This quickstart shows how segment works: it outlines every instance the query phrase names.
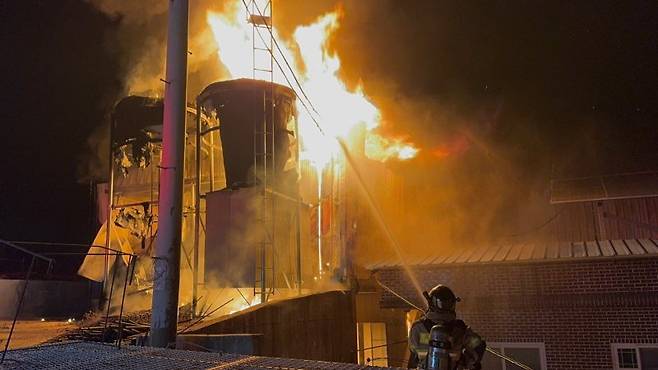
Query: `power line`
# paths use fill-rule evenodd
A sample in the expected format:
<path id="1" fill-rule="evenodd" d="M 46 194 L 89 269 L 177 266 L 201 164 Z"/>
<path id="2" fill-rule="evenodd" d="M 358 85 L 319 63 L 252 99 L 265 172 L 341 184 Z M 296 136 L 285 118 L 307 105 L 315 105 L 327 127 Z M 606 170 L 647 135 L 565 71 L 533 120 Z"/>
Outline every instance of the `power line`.
<path id="1" fill-rule="evenodd" d="M 280 71 L 281 71 L 288 85 L 292 90 L 308 114 L 311 119 L 314 123 L 316 127 L 323 136 L 326 136 L 326 134 L 318 121 L 314 116 L 302 98 L 295 89 L 287 76 L 285 71 L 281 65 L 271 49 L 266 46 L 266 48 L 271 55 Z M 295 73 L 290 67 L 284 55 L 279 48 L 281 54 L 289 68 L 303 95 L 308 101 L 308 102 L 312 107 L 312 103 L 297 80 Z M 265 41 L 258 28 L 256 31 L 263 44 L 266 45 Z M 245 0 L 242 1 L 248 13 L 249 11 L 248 5 Z M 273 35 L 270 31 L 272 38 L 279 49 L 276 40 Z M 312 109 L 319 115 L 320 113 L 314 108 Z M 268 31 L 270 29 L 268 26 Z"/>

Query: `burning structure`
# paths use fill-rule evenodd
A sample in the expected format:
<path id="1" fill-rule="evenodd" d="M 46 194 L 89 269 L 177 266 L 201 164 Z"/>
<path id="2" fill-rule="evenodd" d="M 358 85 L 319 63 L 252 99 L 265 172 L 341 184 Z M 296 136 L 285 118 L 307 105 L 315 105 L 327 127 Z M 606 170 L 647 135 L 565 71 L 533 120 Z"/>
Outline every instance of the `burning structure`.
<path id="1" fill-rule="evenodd" d="M 282 86 L 258 80 L 238 79 L 211 84 L 199 95 L 196 107 L 189 107 L 186 130 L 183 234 L 181 268 L 185 287 L 209 285 L 214 288 L 231 287 L 252 289 L 255 299 L 248 299 L 248 303 L 264 302 L 276 292 L 302 293 L 330 287 L 336 288 L 347 282 L 350 258 L 347 244 L 354 240 L 357 206 L 349 201 L 355 191 L 345 186 L 345 163 L 337 156 L 319 172 L 308 160 L 300 159 L 300 142 L 294 92 Z M 157 166 L 162 154 L 159 122 L 162 116 L 162 100 L 130 95 L 117 104 L 112 117 L 112 147 L 109 183 L 98 184 L 99 219 L 102 224 L 91 250 L 80 269 L 81 275 L 97 281 L 110 281 L 114 257 L 109 251 L 116 250 L 125 253 L 123 263 L 128 264 L 128 255 L 137 255 L 136 272 L 138 290 L 148 290 L 153 280 L 151 255 L 158 228 L 158 183 Z M 183 293 L 184 299 L 191 299 L 198 294 L 191 289 Z M 237 308 L 230 305 L 226 312 Z"/>
<path id="2" fill-rule="evenodd" d="M 297 45 L 305 59 L 294 58 L 289 46 L 276 44 L 276 30 L 268 23 L 271 5 L 250 3 L 251 24 L 238 21 L 243 5 L 235 1 L 222 14 L 208 13 L 207 20 L 219 49 L 221 60 L 235 79 L 213 83 L 205 88 L 187 110 L 183 206 L 182 279 L 184 286 L 189 286 L 191 300 L 201 295 L 196 290 L 201 286 L 251 288 L 255 298 L 246 300 L 248 304 L 267 301 L 277 290 L 297 293 L 342 286 L 347 283 L 360 205 L 355 201 L 357 190 L 347 179 L 352 175 L 334 137 L 340 136 L 349 143 L 353 157 L 382 160 L 392 158 L 409 159 L 418 151 L 414 147 L 401 141 L 379 137 L 373 130 L 378 124 L 378 111 L 359 89 L 351 91 L 335 76 L 341 62 L 326 50 L 324 42 L 337 25 L 337 13 L 330 13 L 309 26 L 300 28 L 296 34 Z M 162 155 L 158 119 L 162 114 L 162 100 L 133 96 L 121 100 L 116 106 L 112 119 L 110 181 L 99 186 L 99 206 L 102 224 L 94 245 L 139 255 L 136 268 L 141 289 L 148 289 L 153 277 L 150 255 L 158 229 L 158 164 Z M 93 249 L 79 272 L 88 278 L 110 280 L 112 257 L 101 256 L 109 250 Z M 275 73 L 274 44 L 281 55 L 297 67 L 281 74 Z M 302 93 L 276 83 L 290 83 L 291 75 L 301 71 L 305 72 Z M 318 125 L 317 112 L 307 96 L 316 96 L 317 108 L 326 113 L 323 126 Z M 252 66 L 246 69 L 243 58 L 234 57 L 253 54 Z M 342 109 L 321 109 L 330 100 Z M 237 303 L 227 307 L 227 312 L 244 307 Z"/>
<path id="3" fill-rule="evenodd" d="M 377 139 L 371 131 L 377 124 L 377 110 L 361 93 L 348 91 L 335 75 L 339 60 L 327 55 L 320 55 L 321 60 L 308 62 L 305 68 L 314 68 L 314 62 L 329 67 L 309 74 L 308 87 L 324 92 L 328 89 L 348 111 L 342 112 L 332 110 L 331 125 L 324 130 L 295 90 L 275 83 L 273 53 L 269 52 L 269 65 L 257 67 L 256 54 L 263 49 L 251 44 L 254 57 L 251 80 L 243 78 L 216 82 L 203 89 L 193 105 L 188 105 L 185 129 L 181 255 L 181 300 L 192 302 L 194 313 L 201 313 L 195 307 L 201 298 L 231 297 L 218 314 L 227 314 L 278 298 L 308 293 L 348 288 L 358 282 L 351 261 L 361 214 L 356 187 L 350 184 L 349 178 L 363 180 L 347 167 L 349 158 L 366 158 L 369 147 L 381 152 L 381 160 L 397 156 L 402 159 L 413 157 L 416 149 L 396 141 Z M 111 295 L 117 270 L 126 276 L 134 270 L 138 286 L 127 293 L 146 295 L 158 279 L 153 256 L 154 241 L 158 238 L 160 185 L 157 167 L 163 156 L 161 128 L 163 105 L 160 99 L 131 96 L 120 101 L 113 111 L 110 140 L 110 169 L 107 183 L 99 185 L 99 207 L 103 222 L 92 248 L 80 270 L 81 275 L 104 282 Z M 335 321 L 327 320 L 326 324 L 346 327 L 343 338 L 327 336 L 328 343 L 339 341 L 353 350 L 357 336 L 356 316 L 349 315 Z M 307 357 L 356 361 L 356 353 L 351 350 L 328 352 L 308 349 Z M 307 33 L 330 32 L 336 21 L 335 16 L 329 15 L 308 29 Z M 233 31 L 222 28 L 230 25 L 209 15 L 209 22 L 219 38 Z M 274 35 L 262 13 L 250 27 L 269 30 L 271 51 Z M 350 313 L 356 308 L 354 299 L 340 299 L 340 295 L 333 299 Z M 343 136 L 343 150 L 349 144 L 353 153 L 342 152 L 333 136 Z M 360 331 L 365 348 L 374 343 L 370 334 Z M 301 301 L 322 301 L 321 296 L 311 295 Z M 317 47 L 313 41 L 300 37 L 306 47 Z M 249 314 L 260 315 L 265 310 L 257 310 Z M 219 39 L 220 46 L 232 44 Z M 300 106 L 306 109 L 300 117 Z"/>
<path id="4" fill-rule="evenodd" d="M 309 266 L 310 281 L 318 280 L 320 271 L 341 262 L 341 252 L 326 251 L 320 255 L 311 249 L 321 248 L 316 244 L 338 245 L 346 237 L 330 234 L 335 228 L 337 234 L 346 229 L 332 219 L 336 205 L 332 198 L 339 185 L 332 183 L 328 190 L 320 187 L 317 173 L 309 165 L 300 163 L 296 116 L 293 91 L 282 86 L 255 80 L 240 79 L 215 83 L 207 87 L 198 97 L 200 115 L 193 107 L 188 108 L 184 197 L 183 258 L 182 269 L 192 271 L 197 263 L 209 275 L 218 274 L 217 278 L 246 288 L 256 276 L 265 284 L 285 281 L 288 289 L 302 289 L 299 260 L 276 272 L 273 259 L 292 262 L 299 254 L 309 256 L 303 265 Z M 158 195 L 157 165 L 161 157 L 160 123 L 162 115 L 162 100 L 132 96 L 121 100 L 114 109 L 112 129 L 112 150 L 109 183 L 98 185 L 98 204 L 103 224 L 93 244 L 142 256 L 149 256 L 157 233 Z M 103 249 L 98 248 L 84 261 L 79 274 L 95 280 L 106 279 L 113 261 L 103 256 Z M 149 263 L 147 258 L 138 264 L 139 278 L 149 280 Z M 246 270 L 239 274 L 225 269 L 237 264 Z M 200 247 L 201 260 L 194 262 L 195 246 Z M 330 170 L 320 174 L 323 179 L 332 179 Z M 276 104 L 266 104 L 272 93 Z M 270 275 L 267 283 L 263 278 L 266 270 Z M 258 261 L 259 266 L 245 267 Z"/>
<path id="5" fill-rule="evenodd" d="M 278 260 L 293 260 L 300 252 L 301 245 L 292 248 L 300 238 L 295 238 L 295 232 L 299 232 L 299 220 L 295 204 L 299 198 L 297 186 L 298 172 L 297 133 L 293 91 L 279 85 L 253 80 L 237 80 L 216 83 L 207 87 L 199 96 L 199 104 L 221 123 L 219 128 L 224 159 L 223 167 L 227 178 L 227 186 L 223 191 L 206 193 L 206 253 L 205 265 L 206 271 L 215 273 L 219 279 L 241 287 L 253 285 L 262 303 L 275 291 L 276 281 L 279 274 L 292 283 L 298 263 L 284 270 L 278 268 Z M 297 284 L 302 282 L 298 277 Z"/>

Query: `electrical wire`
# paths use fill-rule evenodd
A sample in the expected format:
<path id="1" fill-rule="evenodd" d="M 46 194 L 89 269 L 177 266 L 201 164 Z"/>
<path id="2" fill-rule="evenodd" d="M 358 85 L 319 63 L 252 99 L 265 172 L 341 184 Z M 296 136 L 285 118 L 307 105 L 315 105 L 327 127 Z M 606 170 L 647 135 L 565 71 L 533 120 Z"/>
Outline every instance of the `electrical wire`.
<path id="1" fill-rule="evenodd" d="M 505 238 L 514 238 L 532 234 L 541 230 L 548 225 L 554 221 L 564 210 L 564 208 L 559 211 L 554 213 L 554 214 L 541 224 L 533 228 L 515 234 L 505 235 L 501 237 Z"/>
<path id="2" fill-rule="evenodd" d="M 377 284 L 394 295 L 408 304 L 412 307 L 418 310 L 422 313 L 423 313 L 427 310 L 422 308 L 421 308 L 399 294 L 392 289 L 380 282 L 377 278 L 375 274 L 375 273 L 371 274 L 371 275 Z"/>
<path id="3" fill-rule="evenodd" d="M 393 342 L 389 342 L 384 344 L 368 347 L 357 349 L 352 352 L 362 352 L 368 350 L 379 348 L 387 347 L 393 345 L 401 344 L 405 344 L 408 343 L 408 339 L 404 339 L 404 340 L 395 341 Z"/>
<path id="4" fill-rule="evenodd" d="M 300 95 L 293 86 L 288 77 L 286 73 L 271 49 L 267 46 L 266 48 L 272 57 L 280 71 L 281 71 L 288 85 L 292 90 L 306 111 L 320 133 L 324 136 L 326 136 L 326 134 L 318 121 Z M 307 99 L 309 105 L 312 105 L 312 103 L 303 90 L 300 85 L 300 90 L 302 91 L 302 95 Z M 264 45 L 266 44 L 264 39 L 257 27 L 256 32 Z M 249 11 L 248 6 L 245 0 L 242 1 L 248 12 Z M 297 81 L 296 74 L 290 69 L 294 79 Z M 319 112 L 313 108 L 313 109 L 319 116 Z M 284 55 L 281 52 L 282 58 L 286 59 Z M 276 40 L 272 34 L 273 39 L 277 45 Z"/>
<path id="5" fill-rule="evenodd" d="M 488 347 L 487 346 L 486 351 L 498 357 L 515 365 L 525 370 L 533 370 L 532 368 L 514 359 Z"/>
<path id="6" fill-rule="evenodd" d="M 316 112 L 319 116 L 319 113 L 312 103 L 310 99 L 306 94 L 297 77 L 294 71 L 290 65 L 288 61 L 278 43 L 273 33 L 272 26 L 267 24 L 267 22 L 264 22 L 274 44 L 281 55 L 286 65 L 292 74 L 293 77 L 303 96 L 306 98 L 314 112 Z M 256 0 L 252 0 L 252 2 L 259 15 L 261 19 L 265 19 L 264 15 L 260 10 Z M 275 56 L 272 54 L 273 58 Z"/>

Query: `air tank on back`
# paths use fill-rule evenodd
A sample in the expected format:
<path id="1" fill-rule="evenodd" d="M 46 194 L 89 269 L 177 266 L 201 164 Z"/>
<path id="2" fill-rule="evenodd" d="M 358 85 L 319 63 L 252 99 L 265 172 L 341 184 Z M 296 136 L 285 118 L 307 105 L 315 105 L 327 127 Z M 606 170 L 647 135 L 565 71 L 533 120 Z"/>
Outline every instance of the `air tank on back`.
<path id="1" fill-rule="evenodd" d="M 216 82 L 206 87 L 199 96 L 199 103 L 206 113 L 214 116 L 220 121 L 220 133 L 227 187 L 236 188 L 253 186 L 263 181 L 263 167 L 263 163 L 267 163 L 268 179 L 266 184 L 280 189 L 295 180 L 296 148 L 295 118 L 296 116 L 294 91 L 287 87 L 265 81 L 245 79 Z"/>

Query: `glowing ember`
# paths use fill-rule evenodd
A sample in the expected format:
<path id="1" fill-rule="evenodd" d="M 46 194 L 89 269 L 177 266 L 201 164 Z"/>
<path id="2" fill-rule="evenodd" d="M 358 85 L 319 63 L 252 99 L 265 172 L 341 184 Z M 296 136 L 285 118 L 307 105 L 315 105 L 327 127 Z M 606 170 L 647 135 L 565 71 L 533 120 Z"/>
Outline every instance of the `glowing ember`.
<path id="1" fill-rule="evenodd" d="M 335 11 L 319 17 L 312 25 L 298 27 L 293 34 L 293 39 L 286 43 L 279 41 L 283 53 L 292 66 L 306 93 L 319 113 L 318 119 L 327 137 L 321 134 L 298 99 L 299 127 L 303 145 L 302 150 L 302 158 L 310 161 L 319 169 L 324 168 L 328 162 L 338 154 L 340 149 L 333 137 L 346 137 L 352 129 L 363 124 L 366 129 L 366 155 L 372 159 L 384 161 L 394 158 L 402 160 L 413 158 L 419 152 L 413 145 L 399 140 L 383 138 L 372 131 L 380 125 L 380 111 L 364 94 L 360 86 L 351 92 L 340 79 L 337 73 L 340 67 L 340 60 L 338 56 L 329 52 L 327 46 L 327 41 L 331 35 L 340 25 L 340 11 Z M 247 21 L 247 12 L 241 1 L 235 1 L 226 7 L 226 13 L 207 12 L 207 21 L 211 28 L 218 47 L 219 57 L 232 78 L 253 78 L 252 62 L 246 62 L 248 56 L 252 56 L 252 27 Z M 288 85 L 280 71 L 276 71 L 274 78 L 275 82 Z M 291 46 L 299 50 L 301 59 L 293 57 Z M 268 40 L 269 36 L 266 30 L 260 29 L 263 39 Z M 275 49 L 275 55 L 278 60 L 284 60 Z M 274 28 L 274 34 L 277 40 L 281 40 Z M 261 43 L 260 37 L 256 34 L 257 43 Z M 292 76 L 288 72 L 288 77 L 292 82 Z"/>

